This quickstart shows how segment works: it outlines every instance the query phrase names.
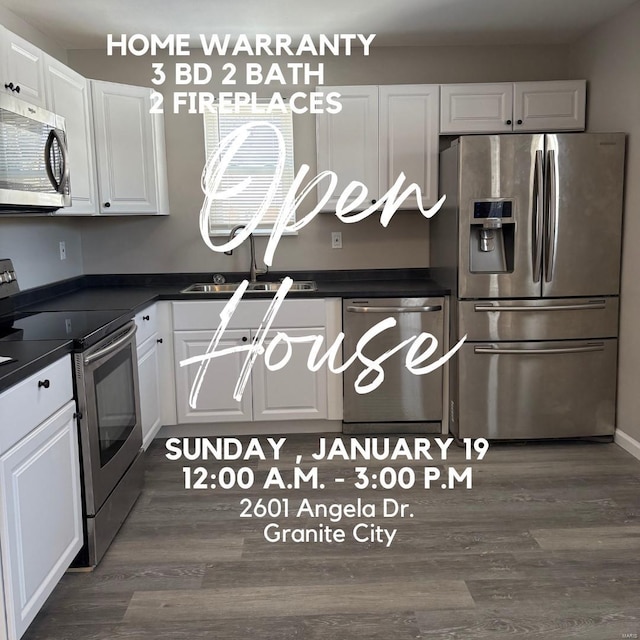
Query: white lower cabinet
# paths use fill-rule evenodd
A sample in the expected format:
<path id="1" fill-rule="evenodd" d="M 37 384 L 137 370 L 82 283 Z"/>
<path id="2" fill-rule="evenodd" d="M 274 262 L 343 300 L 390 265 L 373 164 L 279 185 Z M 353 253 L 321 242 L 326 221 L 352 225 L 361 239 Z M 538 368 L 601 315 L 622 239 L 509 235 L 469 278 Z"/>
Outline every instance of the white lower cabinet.
<path id="1" fill-rule="evenodd" d="M 246 353 L 236 352 L 209 360 L 202 376 L 193 407 L 190 402 L 190 396 L 200 369 L 198 363 L 176 369 L 176 389 L 178 404 L 178 423 L 200 422 L 227 422 L 250 421 L 252 417 L 251 384 L 245 390 L 240 401 L 234 400 L 233 393 L 245 359 Z M 174 336 L 174 345 L 177 365 L 183 360 L 205 354 L 214 335 L 214 331 L 177 331 Z M 230 330 L 225 332 L 217 346 L 217 351 L 239 347 L 249 343 L 250 332 L 246 330 Z"/>
<path id="2" fill-rule="evenodd" d="M 246 386 L 239 401 L 232 397 L 247 357 L 247 348 L 252 344 L 270 301 L 242 301 L 214 351 L 238 349 L 208 360 L 200 380 L 198 362 L 180 367 L 180 361 L 203 355 L 207 350 L 215 333 L 220 312 L 226 304 L 222 301 L 174 302 L 174 337 L 177 415 L 178 423 L 204 423 L 341 419 L 341 387 L 328 377 L 340 377 L 328 371 L 324 365 L 316 372 L 310 371 L 307 365 L 311 342 L 293 343 L 286 364 L 276 371 L 268 370 L 264 354 L 258 355 L 254 363 Z M 325 339 L 331 326 L 332 342 L 335 325 L 332 315 L 337 307 L 325 299 L 284 301 L 262 345 L 267 349 L 279 331 L 292 338 L 321 335 Z M 287 354 L 287 346 L 281 341 L 272 351 L 270 365 L 278 364 Z M 197 389 L 197 397 L 193 398 L 192 391 Z"/>
<path id="3" fill-rule="evenodd" d="M 71 367 L 68 356 L 0 395 L 0 413 L 3 428 L 10 430 L 12 420 L 21 423 L 25 412 L 8 414 L 16 400 L 28 402 L 31 407 L 30 417 L 37 415 L 38 408 L 57 404 L 56 411 L 37 424 L 16 442 L 4 441 L 0 458 L 0 537 L 2 568 L 2 583 L 4 615 L 1 623 L 7 627 L 0 630 L 0 637 L 16 640 L 21 637 L 82 546 L 83 534 L 79 463 L 75 401 L 71 397 Z"/>
<path id="4" fill-rule="evenodd" d="M 324 367 L 317 373 L 309 370 L 307 363 L 310 344 L 296 344 L 292 347 L 289 359 L 282 369 L 270 371 L 264 358 L 259 360 L 253 370 L 253 420 L 280 420 L 327 419 L 327 378 Z M 286 329 L 280 329 L 290 337 L 299 337 L 312 334 L 325 336 L 325 328 L 307 329 Z M 280 343 L 273 350 L 273 355 L 270 364 L 275 365 L 287 356 L 286 344 Z M 275 332 L 268 334 L 264 343 L 265 349 L 273 342 Z"/>
<path id="5" fill-rule="evenodd" d="M 173 355 L 171 349 L 170 312 L 169 303 L 158 302 L 138 313 L 135 317 L 137 328 L 136 338 L 140 405 L 143 445 L 146 450 L 164 423 L 173 425 L 175 412 L 173 373 Z"/>

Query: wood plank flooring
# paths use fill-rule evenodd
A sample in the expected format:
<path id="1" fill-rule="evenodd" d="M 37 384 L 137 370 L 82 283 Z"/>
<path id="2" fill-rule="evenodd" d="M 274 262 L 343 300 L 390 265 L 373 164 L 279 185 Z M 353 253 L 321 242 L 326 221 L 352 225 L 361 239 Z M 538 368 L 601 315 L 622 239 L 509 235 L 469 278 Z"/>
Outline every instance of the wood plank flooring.
<path id="1" fill-rule="evenodd" d="M 640 463 L 613 443 L 561 442 L 492 446 L 483 461 L 465 462 L 464 450 L 451 446 L 448 460 L 425 463 L 440 468 L 473 466 L 473 489 L 354 490 L 355 466 L 368 466 L 373 474 L 383 466 L 424 468 L 425 461 L 348 462 L 340 459 L 318 463 L 322 477 L 345 478 L 345 483 L 328 482 L 325 490 L 184 490 L 182 468 L 188 463 L 166 461 L 164 441 L 156 441 L 147 453 L 146 487 L 104 560 L 93 573 L 67 573 L 25 635 L 25 640 L 357 640 L 361 639 L 500 640 L 508 638 L 603 640 L 640 637 Z M 272 521 L 288 527 L 317 526 L 319 520 L 348 531 L 363 518 L 347 518 L 338 523 L 309 518 L 241 518 L 241 498 L 289 497 L 292 510 L 306 497 L 315 502 L 346 504 L 360 498 L 379 507 L 387 497 L 409 504 L 413 517 L 376 518 L 372 523 L 398 530 L 389 548 L 378 542 L 355 542 L 349 534 L 343 543 L 268 543 L 263 536 L 264 525 Z M 318 435 L 288 436 L 279 469 L 292 470 L 296 454 L 303 455 L 302 469 L 315 465 L 309 456 L 317 447 Z M 270 461 L 224 464 L 251 467 L 260 483 L 266 478 Z M 206 465 L 213 472 L 222 465 L 210 460 Z"/>

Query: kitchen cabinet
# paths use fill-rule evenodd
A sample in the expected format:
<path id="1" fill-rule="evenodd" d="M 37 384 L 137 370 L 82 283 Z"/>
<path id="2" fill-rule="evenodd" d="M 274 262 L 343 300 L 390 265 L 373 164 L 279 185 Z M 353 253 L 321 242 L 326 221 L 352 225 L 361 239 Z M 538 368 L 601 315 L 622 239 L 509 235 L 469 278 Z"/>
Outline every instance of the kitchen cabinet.
<path id="1" fill-rule="evenodd" d="M 335 211 L 338 199 L 351 181 L 361 182 L 368 190 L 367 199 L 357 208 L 363 209 L 375 203 L 395 182 L 402 171 L 406 177 L 405 185 L 413 182 L 421 188 L 421 203 L 424 208 L 434 205 L 438 198 L 438 158 L 439 90 L 438 85 L 390 85 L 382 86 L 323 87 L 321 91 L 341 93 L 342 110 L 336 114 L 321 113 L 316 118 L 317 162 L 318 171 L 334 171 L 338 179 L 337 188 L 322 210 Z M 418 206 L 413 194 L 399 208 L 414 209 Z M 360 192 L 356 191 L 345 201 L 351 205 Z M 326 184 L 320 184 L 317 197 L 322 197 Z"/>
<path id="2" fill-rule="evenodd" d="M 91 80 L 91 85 L 99 193 L 99 214 L 104 215 L 133 214 L 169 214 L 163 118 L 161 114 L 150 114 L 152 90 L 150 88 Z"/>
<path id="3" fill-rule="evenodd" d="M 6 637 L 15 640 L 21 637 L 82 546 L 83 538 L 79 456 L 70 356 L 66 356 L 0 394 L 0 530 L 2 569 L 2 589 L 4 593 L 2 625 L 6 621 Z"/>
<path id="4" fill-rule="evenodd" d="M 291 357 L 284 368 L 272 372 L 267 368 L 264 358 L 257 361 L 252 372 L 253 419 L 257 421 L 277 420 L 327 419 L 327 379 L 324 368 L 316 374 L 308 369 L 307 360 L 309 353 L 309 346 L 297 345 L 292 350 Z M 292 338 L 305 336 L 311 333 L 325 337 L 324 328 L 305 329 L 282 328 L 282 331 Z M 274 348 L 272 362 L 275 364 L 285 357 L 286 346 L 281 344 Z M 276 332 L 270 332 L 266 337 L 264 344 L 266 349 L 273 340 Z M 252 338 L 256 335 L 252 330 Z"/>
<path id="5" fill-rule="evenodd" d="M 310 343 L 293 345 L 291 358 L 285 366 L 277 371 L 271 371 L 266 367 L 264 356 L 259 356 L 254 364 L 249 381 L 239 402 L 233 399 L 233 392 L 247 356 L 246 349 L 210 359 L 194 408 L 189 406 L 189 398 L 198 370 L 198 363 L 180 368 L 179 361 L 205 353 L 213 337 L 218 324 L 220 314 L 226 303 L 222 301 L 173 302 L 174 347 L 175 351 L 177 418 L 179 423 L 236 422 L 341 419 L 341 387 L 328 377 L 337 377 L 323 366 L 316 374 L 308 370 L 307 363 Z M 339 316 L 339 303 L 333 300 L 285 300 L 264 340 L 265 349 L 279 330 L 292 337 L 311 335 L 331 336 L 337 333 L 333 316 Z M 215 351 L 246 347 L 251 344 L 270 304 L 269 300 L 241 301 Z M 285 345 L 278 345 L 274 350 L 272 361 L 276 364 L 285 354 Z"/>
<path id="6" fill-rule="evenodd" d="M 169 407 L 173 391 L 172 356 L 168 362 L 167 357 L 171 350 L 171 337 L 166 328 L 165 315 L 170 315 L 169 303 L 158 302 L 135 315 L 135 320 L 137 328 L 136 339 L 141 419 L 143 440 L 143 446 L 146 450 L 163 424 L 175 422 L 170 411 L 168 418 L 165 409 L 167 402 L 164 398 L 169 396 Z"/>
<path id="7" fill-rule="evenodd" d="M 0 72 L 2 76 L 0 83 L 0 89 L 9 94 L 40 107 L 46 107 L 44 52 L 27 41 L 13 33 L 3 27 L 0 27 Z"/>
<path id="8" fill-rule="evenodd" d="M 348 184 L 354 181 L 364 184 L 368 190 L 368 198 L 364 206 L 370 205 L 370 200 L 379 198 L 378 141 L 378 86 L 356 86 L 352 87 L 325 87 L 317 89 L 323 93 L 340 92 L 341 112 L 333 114 L 324 113 L 316 115 L 317 165 L 318 172 L 331 171 L 337 175 L 337 187 L 322 210 L 335 211 L 338 199 Z M 322 182 L 318 188 L 318 199 L 323 196 L 326 185 Z"/>
<path id="9" fill-rule="evenodd" d="M 250 382 L 240 401 L 233 400 L 233 392 L 247 353 L 235 352 L 210 361 L 199 391 L 195 407 L 189 406 L 189 398 L 198 370 L 198 365 L 192 365 L 178 369 L 176 375 L 177 414 L 179 423 L 202 422 L 247 422 L 253 420 L 252 401 L 252 391 Z M 177 363 L 187 358 L 198 356 L 206 352 L 215 332 L 216 331 L 176 331 L 174 337 L 175 358 Z M 227 330 L 218 344 L 217 350 L 233 349 L 250 343 L 250 330 Z"/>
<path id="10" fill-rule="evenodd" d="M 440 134 L 494 133 L 545 131 L 581 131 L 585 129 L 586 80 L 567 81 L 556 81 L 500 83 L 457 84 L 441 85 Z"/>
<path id="11" fill-rule="evenodd" d="M 45 56 L 47 106 L 50 110 L 65 118 L 67 140 L 70 161 L 72 206 L 59 210 L 59 214 L 66 215 L 74 214 L 89 215 L 98 214 L 98 198 L 94 148 L 93 125 L 91 111 L 89 81 L 79 74 L 50 56 Z"/>

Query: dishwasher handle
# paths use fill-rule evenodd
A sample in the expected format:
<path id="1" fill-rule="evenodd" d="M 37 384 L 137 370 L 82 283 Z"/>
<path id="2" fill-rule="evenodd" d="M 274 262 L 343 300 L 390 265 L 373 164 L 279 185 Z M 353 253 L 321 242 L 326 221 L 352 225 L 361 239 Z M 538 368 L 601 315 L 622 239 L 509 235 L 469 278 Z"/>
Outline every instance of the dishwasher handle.
<path id="1" fill-rule="evenodd" d="M 442 310 L 442 305 L 414 306 L 360 306 L 350 305 L 346 307 L 346 312 L 363 313 L 414 313 L 437 312 Z"/>

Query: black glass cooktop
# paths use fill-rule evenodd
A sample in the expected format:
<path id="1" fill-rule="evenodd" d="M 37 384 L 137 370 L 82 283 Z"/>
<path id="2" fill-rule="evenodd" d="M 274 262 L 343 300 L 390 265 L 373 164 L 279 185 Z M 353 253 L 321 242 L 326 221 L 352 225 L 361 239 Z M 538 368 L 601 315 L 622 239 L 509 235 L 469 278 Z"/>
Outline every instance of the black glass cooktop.
<path id="1" fill-rule="evenodd" d="M 95 310 L 93 311 L 72 311 L 42 312 L 31 314 L 17 314 L 0 318 L 0 341 L 55 340 L 74 340 L 74 349 L 81 350 L 91 346 L 113 331 L 127 323 L 131 318 L 126 310 Z"/>

